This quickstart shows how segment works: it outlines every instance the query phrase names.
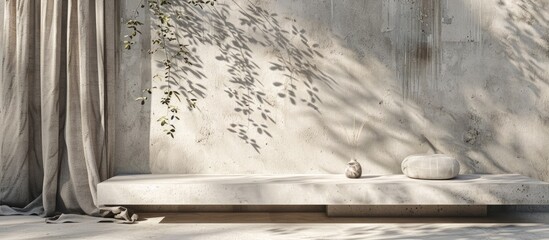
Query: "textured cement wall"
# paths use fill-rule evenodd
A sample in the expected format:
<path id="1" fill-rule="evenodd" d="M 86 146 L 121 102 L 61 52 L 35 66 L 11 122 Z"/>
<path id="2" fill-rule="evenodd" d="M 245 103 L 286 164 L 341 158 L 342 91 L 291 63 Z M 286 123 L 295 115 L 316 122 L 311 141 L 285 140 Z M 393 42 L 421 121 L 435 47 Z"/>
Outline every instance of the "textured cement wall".
<path id="1" fill-rule="evenodd" d="M 549 74 L 549 1 L 471 0 L 436 1 L 374 0 L 228 1 L 220 0 L 215 7 L 200 10 L 178 6 L 171 10 L 186 13 L 187 19 L 178 23 L 196 57 L 194 67 L 180 63 L 177 72 L 180 88 L 197 101 L 197 109 L 188 110 L 186 101 L 179 104 L 181 111 L 174 140 L 166 136 L 156 120 L 167 112 L 159 103 L 160 91 L 153 92 L 152 101 L 143 106 L 134 101 L 144 88 L 163 84 L 149 80 L 159 71 L 160 53 L 148 56 L 150 31 L 145 31 L 142 40 L 130 51 L 121 50 L 120 78 L 117 82 L 117 173 L 342 173 L 350 158 L 355 157 L 361 162 L 365 174 L 399 173 L 401 160 L 411 154 L 431 152 L 446 153 L 457 157 L 462 165 L 461 173 L 519 173 L 549 182 Z M 137 1 L 122 1 L 121 21 L 135 14 Z M 356 145 L 347 141 L 364 122 L 364 127 Z M 139 17 L 150 24 L 142 12 Z"/>

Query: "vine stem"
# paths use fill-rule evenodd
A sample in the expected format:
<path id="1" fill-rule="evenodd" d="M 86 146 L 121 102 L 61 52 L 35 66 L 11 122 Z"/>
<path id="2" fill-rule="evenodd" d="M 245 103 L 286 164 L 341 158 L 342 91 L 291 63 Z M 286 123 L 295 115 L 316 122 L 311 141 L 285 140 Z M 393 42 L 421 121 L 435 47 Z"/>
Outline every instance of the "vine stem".
<path id="1" fill-rule="evenodd" d="M 173 3 L 186 4 L 201 7 L 204 5 L 213 5 L 216 0 L 186 0 L 182 1 L 162 0 L 147 0 L 148 12 L 156 17 L 158 22 L 150 24 L 156 29 L 157 38 L 152 39 L 152 47 L 148 50 L 149 54 L 153 54 L 160 50 L 164 52 L 164 57 L 163 61 L 164 67 L 164 75 L 154 74 L 153 79 L 158 77 L 160 81 L 165 81 L 164 95 L 161 99 L 161 104 L 166 105 L 166 116 L 161 116 L 158 120 L 161 125 L 165 127 L 165 132 L 173 138 L 174 137 L 175 127 L 172 120 L 179 120 L 177 106 L 171 104 L 174 96 L 180 101 L 180 90 L 174 89 L 174 84 L 179 85 L 180 83 L 175 74 L 173 68 L 174 60 L 180 56 L 184 56 L 185 63 L 192 65 L 189 59 L 189 52 L 185 45 L 182 44 L 175 25 L 172 25 L 173 15 L 169 13 L 174 10 Z M 134 38 L 140 33 L 139 28 L 144 24 L 137 20 L 140 14 L 139 8 L 144 8 L 145 0 L 140 0 L 135 12 L 135 16 L 129 18 L 126 24 L 128 28 L 132 30 L 126 37 L 123 43 L 125 49 L 131 49 L 133 44 L 135 44 Z M 176 41 L 178 45 L 176 51 L 170 48 L 170 42 Z M 147 99 L 144 95 L 136 99 L 144 104 Z M 152 94 L 151 89 L 145 89 L 142 91 Z M 194 109 L 194 103 L 188 102 Z"/>

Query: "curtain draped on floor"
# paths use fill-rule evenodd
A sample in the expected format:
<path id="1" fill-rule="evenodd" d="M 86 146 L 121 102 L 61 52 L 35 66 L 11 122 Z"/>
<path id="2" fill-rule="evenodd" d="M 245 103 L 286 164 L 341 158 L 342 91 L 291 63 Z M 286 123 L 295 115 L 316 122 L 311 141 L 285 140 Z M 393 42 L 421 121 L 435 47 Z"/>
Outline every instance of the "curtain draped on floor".
<path id="1" fill-rule="evenodd" d="M 0 81 L 0 215 L 29 214 L 52 216 L 58 212 L 69 213 L 83 213 L 94 216 L 116 215 L 130 222 L 136 218 L 121 208 L 99 208 L 96 203 L 96 187 L 98 183 L 108 178 L 112 171 L 112 151 L 110 147 L 113 125 L 109 119 L 108 100 L 116 72 L 115 56 L 116 0 L 5 0 L 0 8 L 0 34 Z"/>

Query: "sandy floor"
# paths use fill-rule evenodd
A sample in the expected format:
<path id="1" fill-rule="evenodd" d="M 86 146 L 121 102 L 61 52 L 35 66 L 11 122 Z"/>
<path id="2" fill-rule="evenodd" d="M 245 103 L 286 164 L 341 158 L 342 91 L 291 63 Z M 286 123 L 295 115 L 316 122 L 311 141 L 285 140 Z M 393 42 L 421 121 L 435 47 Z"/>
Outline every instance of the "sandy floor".
<path id="1" fill-rule="evenodd" d="M 490 239 L 549 239 L 549 213 L 537 213 L 505 215 L 486 218 L 440 218 L 436 219 L 426 218 L 329 218 L 320 213 L 187 213 L 185 214 L 142 214 L 143 220 L 136 224 L 130 225 L 107 223 L 84 223 L 46 224 L 42 218 L 18 216 L 0 217 L 0 239 L 163 239 L 315 239 L 475 239 L 479 240 Z"/>

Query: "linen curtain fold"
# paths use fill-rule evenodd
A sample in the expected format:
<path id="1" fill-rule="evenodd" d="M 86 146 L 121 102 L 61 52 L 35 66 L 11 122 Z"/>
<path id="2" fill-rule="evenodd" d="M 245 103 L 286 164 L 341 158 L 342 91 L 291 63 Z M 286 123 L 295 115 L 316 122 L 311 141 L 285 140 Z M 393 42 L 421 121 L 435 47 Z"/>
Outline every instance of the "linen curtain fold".
<path id="1" fill-rule="evenodd" d="M 96 188 L 98 183 L 108 178 L 112 164 L 108 158 L 109 132 L 107 107 L 108 101 L 107 87 L 114 79 L 113 71 L 106 71 L 106 64 L 113 62 L 114 54 L 105 52 L 109 44 L 116 44 L 113 38 L 107 39 L 105 32 L 114 30 L 116 18 L 106 16 L 105 11 L 113 11 L 114 1 L 99 0 L 5 0 L 0 10 L 4 17 L 1 21 L 0 60 L 0 203 L 0 215 L 20 213 L 53 216 L 56 212 L 73 213 L 83 213 L 95 216 L 103 216 L 113 212 L 125 212 L 108 208 L 99 208 L 96 203 Z M 136 220 L 126 210 L 125 220 Z"/>

